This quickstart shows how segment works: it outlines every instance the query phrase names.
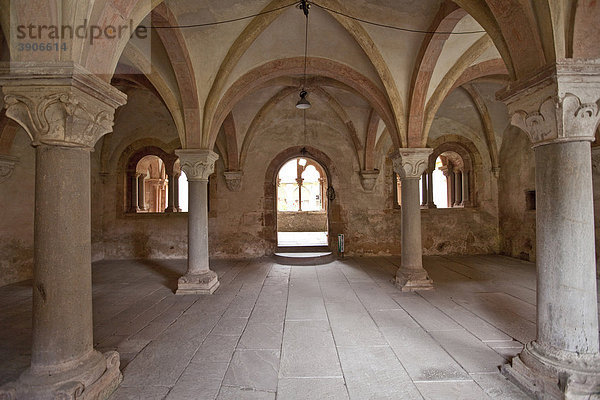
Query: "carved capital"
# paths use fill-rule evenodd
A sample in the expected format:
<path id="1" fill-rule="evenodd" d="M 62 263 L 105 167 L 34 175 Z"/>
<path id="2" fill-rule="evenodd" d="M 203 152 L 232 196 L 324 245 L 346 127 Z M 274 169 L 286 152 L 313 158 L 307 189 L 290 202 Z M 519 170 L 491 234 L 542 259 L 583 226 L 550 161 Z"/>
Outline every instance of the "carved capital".
<path id="1" fill-rule="evenodd" d="M 126 103 L 126 96 L 106 82 L 75 64 L 69 63 L 23 63 L 0 68 L 0 83 L 3 92 L 7 116 L 17 122 L 28 133 L 34 147 L 43 144 L 92 149 L 100 137 L 112 131 L 115 108 Z"/>
<path id="2" fill-rule="evenodd" d="M 361 184 L 363 188 L 366 192 L 372 192 L 376 183 L 378 177 L 380 172 L 379 170 L 361 170 L 360 172 Z"/>
<path id="3" fill-rule="evenodd" d="M 224 175 L 227 187 L 230 191 L 237 192 L 241 190 L 242 179 L 243 175 L 243 171 L 227 171 L 229 172 L 224 172 Z"/>
<path id="4" fill-rule="evenodd" d="M 15 166 L 18 161 L 17 157 L 13 157 L 5 155 L 0 155 L 0 183 L 2 183 L 10 178 L 14 170 Z"/>
<path id="5" fill-rule="evenodd" d="M 219 156 L 213 151 L 204 149 L 184 149 L 175 151 L 176 155 L 180 158 L 181 169 L 186 175 L 188 181 L 202 181 L 207 182 L 209 177 L 214 171 L 215 162 L 218 160 Z"/>
<path id="6" fill-rule="evenodd" d="M 527 133 L 534 147 L 551 143 L 574 141 L 594 141 L 594 135 L 600 119 L 600 63 L 592 63 L 563 62 L 557 64 L 526 81 L 514 83 L 505 91 L 499 94 L 499 99 L 505 102 L 512 116 L 511 123 Z"/>
<path id="7" fill-rule="evenodd" d="M 401 179 L 419 179 L 427 168 L 428 160 L 434 149 L 426 148 L 401 148 L 393 158 L 393 168 L 395 173 L 399 174 Z"/>

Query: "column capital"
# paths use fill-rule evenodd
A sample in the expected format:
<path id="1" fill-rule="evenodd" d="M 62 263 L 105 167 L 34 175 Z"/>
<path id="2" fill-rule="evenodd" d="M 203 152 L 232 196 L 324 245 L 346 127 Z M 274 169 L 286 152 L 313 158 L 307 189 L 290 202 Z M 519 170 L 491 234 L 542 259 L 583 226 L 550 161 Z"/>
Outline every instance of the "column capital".
<path id="1" fill-rule="evenodd" d="M 428 164 L 429 156 L 433 153 L 433 149 L 429 148 L 402 148 L 392 157 L 394 173 L 395 172 L 400 175 L 401 179 L 419 179 L 427 168 Z"/>
<path id="2" fill-rule="evenodd" d="M 242 179 L 243 175 L 243 171 L 239 170 L 240 171 L 230 171 L 224 172 L 224 175 L 227 187 L 230 191 L 237 192 L 241 191 Z"/>
<path id="3" fill-rule="evenodd" d="M 498 99 L 504 102 L 508 107 L 509 112 L 512 116 L 511 123 L 527 133 L 534 147 L 551 143 L 575 141 L 594 141 L 595 131 L 600 121 L 600 62 L 562 61 L 553 65 L 529 79 L 512 83 L 503 91 L 497 95 Z"/>
<path id="4" fill-rule="evenodd" d="M 208 182 L 208 178 L 214 171 L 215 162 L 218 160 L 219 156 L 213 151 L 205 149 L 181 149 L 175 151 L 176 155 L 180 158 L 180 162 L 182 171 L 185 172 L 188 181 L 199 181 Z"/>
<path id="5" fill-rule="evenodd" d="M 361 184 L 364 190 L 369 193 L 373 192 L 377 179 L 380 173 L 380 171 L 376 169 L 372 170 L 361 170 L 359 174 L 360 174 L 360 178 Z"/>
<path id="6" fill-rule="evenodd" d="M 29 134 L 33 146 L 46 145 L 54 145 L 66 147 L 77 147 L 91 150 L 102 136 L 112 131 L 115 109 L 125 104 L 127 96 L 106 82 L 76 64 L 67 62 L 53 63 L 39 63 L 26 62 L 0 65 L 0 85 L 3 91 L 7 117 L 17 122 Z"/>

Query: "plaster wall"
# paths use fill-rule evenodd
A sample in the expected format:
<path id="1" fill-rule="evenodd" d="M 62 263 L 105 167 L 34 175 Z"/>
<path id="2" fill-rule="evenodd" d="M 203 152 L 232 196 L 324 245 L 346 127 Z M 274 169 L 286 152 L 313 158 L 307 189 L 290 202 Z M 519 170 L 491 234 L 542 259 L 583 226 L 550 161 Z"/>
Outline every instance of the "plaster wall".
<path id="1" fill-rule="evenodd" d="M 502 254 L 535 262 L 536 234 L 535 230 L 536 222 L 536 211 L 527 209 L 526 192 L 535 190 L 535 164 L 534 153 L 531 147 L 531 143 L 526 134 L 516 127 L 509 126 L 503 133 L 504 138 L 499 156 L 501 168 L 499 182 L 499 217 L 501 243 L 500 250 Z"/>

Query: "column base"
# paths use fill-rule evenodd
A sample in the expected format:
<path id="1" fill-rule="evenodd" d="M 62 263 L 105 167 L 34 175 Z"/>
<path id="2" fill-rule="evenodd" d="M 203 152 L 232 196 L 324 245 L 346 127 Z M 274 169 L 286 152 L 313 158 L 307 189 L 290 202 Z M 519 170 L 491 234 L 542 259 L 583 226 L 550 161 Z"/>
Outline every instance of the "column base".
<path id="1" fill-rule="evenodd" d="M 537 399 L 565 399 L 569 400 L 600 399 L 600 355 L 579 354 L 551 348 L 540 345 L 535 341 L 527 344 L 521 353 L 513 358 L 510 364 L 503 365 L 502 373 L 510 380 Z"/>
<path id="2" fill-rule="evenodd" d="M 207 272 L 200 274 L 187 274 L 179 278 L 177 292 L 174 294 L 179 295 L 188 295 L 211 294 L 215 292 L 220 285 L 217 274 L 213 270 L 208 270 Z"/>
<path id="3" fill-rule="evenodd" d="M 6 384 L 0 388 L 0 399 L 7 400 L 18 400 L 22 399 L 33 400 L 59 399 L 72 400 L 106 400 L 122 382 L 122 375 L 119 369 L 120 361 L 118 352 L 112 351 L 103 354 L 94 350 L 86 359 L 76 362 L 43 371 L 38 371 L 33 367 L 25 371 L 16 382 Z"/>
<path id="4" fill-rule="evenodd" d="M 407 292 L 423 290 L 430 290 L 434 289 L 433 282 L 429 277 L 426 271 L 423 268 L 422 271 L 416 271 L 404 272 L 398 271 L 396 275 L 395 281 L 395 285 L 404 292 Z"/>
<path id="5" fill-rule="evenodd" d="M 175 207 L 168 207 L 163 211 L 166 213 L 175 213 L 180 211 Z"/>

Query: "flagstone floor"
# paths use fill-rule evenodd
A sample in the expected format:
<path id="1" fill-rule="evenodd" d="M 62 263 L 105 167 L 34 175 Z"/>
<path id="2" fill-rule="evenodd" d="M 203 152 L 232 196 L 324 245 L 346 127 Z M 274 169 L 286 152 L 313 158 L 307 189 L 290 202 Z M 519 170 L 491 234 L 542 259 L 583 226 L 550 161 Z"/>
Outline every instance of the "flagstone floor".
<path id="1" fill-rule="evenodd" d="M 284 266 L 267 259 L 240 261 L 215 260 L 212 267 L 220 276 L 221 288 L 212 296 L 177 296 L 173 294 L 178 277 L 185 271 L 185 261 L 111 261 L 95 263 L 93 267 L 94 335 L 97 350 L 119 350 L 124 381 L 110 399 L 195 399 L 445 399 L 527 399 L 525 395 L 499 373 L 499 367 L 521 350 L 523 344 L 535 338 L 535 268 L 533 264 L 501 256 L 465 256 L 461 257 L 425 257 L 425 265 L 435 283 L 436 290 L 417 293 L 401 293 L 390 282 L 401 259 L 394 257 L 352 258 L 319 266 Z M 0 288 L 0 385 L 18 376 L 29 364 L 31 339 L 31 290 L 30 281 Z"/>

